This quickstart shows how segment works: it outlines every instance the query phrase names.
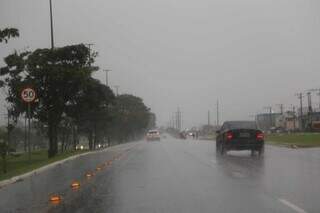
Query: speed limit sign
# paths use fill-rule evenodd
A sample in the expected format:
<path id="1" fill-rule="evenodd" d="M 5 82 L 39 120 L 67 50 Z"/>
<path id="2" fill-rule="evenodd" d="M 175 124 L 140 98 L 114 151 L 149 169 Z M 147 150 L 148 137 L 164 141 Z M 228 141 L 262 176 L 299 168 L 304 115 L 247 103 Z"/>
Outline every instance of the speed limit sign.
<path id="1" fill-rule="evenodd" d="M 36 93 L 35 92 L 32 88 L 28 87 L 24 89 L 23 89 L 21 93 L 21 97 L 23 101 L 29 103 L 34 101 L 36 97 Z"/>

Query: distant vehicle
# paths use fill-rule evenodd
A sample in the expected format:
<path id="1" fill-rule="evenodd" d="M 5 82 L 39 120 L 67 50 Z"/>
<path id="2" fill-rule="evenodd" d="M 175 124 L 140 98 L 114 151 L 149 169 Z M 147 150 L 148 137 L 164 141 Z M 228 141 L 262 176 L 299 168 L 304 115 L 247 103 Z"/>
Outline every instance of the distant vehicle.
<path id="1" fill-rule="evenodd" d="M 146 135 L 146 140 L 149 141 L 158 141 L 162 140 L 160 138 L 160 132 L 157 130 L 149 130 L 147 134 Z"/>
<path id="2" fill-rule="evenodd" d="M 255 155 L 253 154 L 257 151 L 259 155 L 262 155 L 264 151 L 264 133 L 257 128 L 256 122 L 252 121 L 227 121 L 222 125 L 221 129 L 217 131 L 216 144 L 216 151 L 222 155 L 226 153 L 227 151 L 232 150 L 251 150 L 251 155 Z"/>
<path id="3" fill-rule="evenodd" d="M 78 144 L 77 146 L 76 144 L 76 150 L 86 150 L 90 148 L 86 145 L 82 144 Z"/>
<path id="4" fill-rule="evenodd" d="M 186 139 L 187 137 L 186 138 L 186 133 L 182 132 L 180 132 L 179 135 L 180 139 Z"/>

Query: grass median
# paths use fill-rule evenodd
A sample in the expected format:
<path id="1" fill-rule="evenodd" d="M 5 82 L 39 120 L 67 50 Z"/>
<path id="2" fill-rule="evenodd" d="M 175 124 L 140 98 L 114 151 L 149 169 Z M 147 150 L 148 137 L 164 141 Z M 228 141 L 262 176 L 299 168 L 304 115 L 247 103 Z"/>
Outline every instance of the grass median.
<path id="1" fill-rule="evenodd" d="M 286 134 L 282 134 L 278 133 L 280 134 L 271 134 L 267 135 L 266 140 L 267 143 L 276 145 L 289 146 L 294 146 L 303 148 L 314 147 L 320 147 L 320 133 L 296 133 Z"/>
<path id="2" fill-rule="evenodd" d="M 2 168 L 2 158 L 0 161 L 0 169 L 1 167 L 0 176 L 0 181 L 3 180 L 8 179 L 15 176 L 23 174 L 36 169 L 57 161 L 67 158 L 71 156 L 87 152 L 86 150 L 82 151 L 67 151 L 49 159 L 48 157 L 47 150 L 42 150 L 40 151 L 35 151 L 31 153 L 31 158 L 29 161 L 27 152 L 17 156 L 8 156 L 7 159 L 7 173 L 3 173 Z"/>

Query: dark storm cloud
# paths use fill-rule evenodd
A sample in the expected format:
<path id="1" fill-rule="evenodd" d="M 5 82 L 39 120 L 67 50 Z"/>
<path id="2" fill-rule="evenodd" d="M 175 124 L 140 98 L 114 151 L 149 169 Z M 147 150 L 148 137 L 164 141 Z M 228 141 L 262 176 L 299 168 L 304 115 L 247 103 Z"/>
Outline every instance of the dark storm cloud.
<path id="1" fill-rule="evenodd" d="M 108 1 L 98 0 L 53 0 L 54 10 L 55 41 L 57 46 L 82 42 L 95 44 L 93 48 L 100 53 L 96 64 L 102 68 L 111 68 L 110 85 L 120 85 L 120 92 L 135 94 L 144 98 L 145 102 L 157 113 L 159 123 L 164 125 L 179 105 L 183 112 L 185 127 L 206 122 L 207 109 L 214 110 L 216 99 L 220 99 L 223 119 L 248 119 L 250 115 L 262 110 L 263 106 L 283 103 L 289 106 L 292 103 L 297 103 L 294 93 L 306 89 L 320 86 L 316 80 L 320 77 L 319 69 L 320 43 L 318 42 L 320 25 L 318 1 L 284 0 L 165 0 L 142 0 L 138 1 L 124 0 L 112 0 Z M 5 45 L 1 44 L 0 56 L 3 57 L 15 49 L 50 47 L 48 1 L 38 0 L 0 0 L 0 27 L 11 26 L 21 29 L 21 37 Z M 104 82 L 104 72 L 98 72 L 94 75 Z"/>

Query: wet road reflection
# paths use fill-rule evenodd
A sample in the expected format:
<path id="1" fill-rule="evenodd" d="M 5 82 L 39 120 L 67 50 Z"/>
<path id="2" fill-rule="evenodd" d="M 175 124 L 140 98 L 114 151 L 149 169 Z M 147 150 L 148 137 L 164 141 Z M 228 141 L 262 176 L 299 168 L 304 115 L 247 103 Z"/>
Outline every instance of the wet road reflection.
<path id="1" fill-rule="evenodd" d="M 231 151 L 225 156 L 216 155 L 214 141 L 180 140 L 167 137 L 160 142 L 147 142 L 143 141 L 112 148 L 108 151 L 84 157 L 57 167 L 51 170 L 7 187 L 0 190 L 0 202 L 1 212 L 44 212 L 135 212 L 139 213 L 160 212 L 181 212 L 185 213 L 204 212 L 269 212 L 294 212 L 299 209 L 309 213 L 319 212 L 320 206 L 318 199 L 320 192 L 320 185 L 317 180 L 320 175 L 319 159 L 320 149 L 307 149 L 297 150 L 267 146 L 264 157 L 251 156 L 250 152 L 244 151 L 239 152 Z M 59 193 L 63 200 L 57 205 L 48 202 L 49 196 L 54 193 Z M 76 190 L 72 190 L 70 185 L 74 179 L 80 181 L 80 187 Z M 87 174 L 92 174 L 88 178 Z"/>

